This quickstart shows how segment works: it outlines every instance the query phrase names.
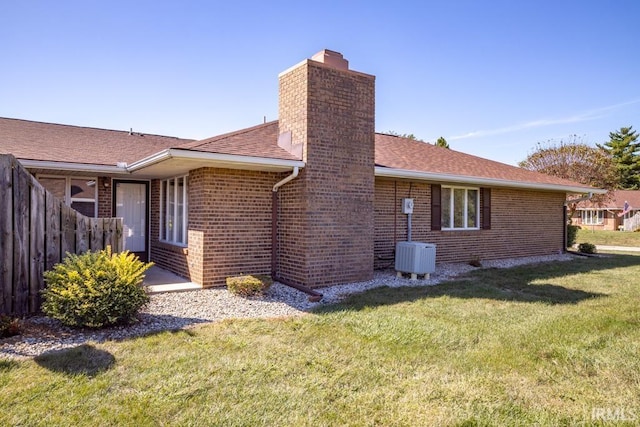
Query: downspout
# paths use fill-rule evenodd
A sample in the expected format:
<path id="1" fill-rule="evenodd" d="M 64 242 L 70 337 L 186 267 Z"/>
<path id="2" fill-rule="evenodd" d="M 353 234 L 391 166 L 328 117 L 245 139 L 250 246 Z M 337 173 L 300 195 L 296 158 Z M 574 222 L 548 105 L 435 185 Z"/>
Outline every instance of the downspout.
<path id="1" fill-rule="evenodd" d="M 280 277 L 277 271 L 277 255 L 278 211 L 279 200 L 278 197 L 278 189 L 298 176 L 299 172 L 299 167 L 295 166 L 293 170 L 292 174 L 284 178 L 273 186 L 272 197 L 272 242 L 271 265 L 271 275 L 273 280 L 294 288 L 306 293 L 309 295 L 309 301 L 314 302 L 320 301 L 323 295 L 305 286 L 296 284 Z"/>

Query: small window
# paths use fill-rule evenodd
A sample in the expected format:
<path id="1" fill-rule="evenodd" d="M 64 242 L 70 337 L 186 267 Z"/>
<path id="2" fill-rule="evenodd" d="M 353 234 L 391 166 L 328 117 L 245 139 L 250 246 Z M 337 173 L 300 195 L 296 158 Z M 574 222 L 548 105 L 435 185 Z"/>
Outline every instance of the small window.
<path id="1" fill-rule="evenodd" d="M 582 224 L 587 225 L 602 225 L 604 222 L 604 210 L 582 210 Z"/>
<path id="2" fill-rule="evenodd" d="M 479 188 L 445 187 L 443 186 L 441 192 L 442 218 L 442 229 L 445 230 L 471 229 L 475 230 L 479 229 Z"/>
<path id="3" fill-rule="evenodd" d="M 53 176 L 38 176 L 38 180 L 46 190 L 83 215 L 89 217 L 97 217 L 96 178 L 84 178 Z"/>
<path id="4" fill-rule="evenodd" d="M 161 207 L 160 214 L 160 240 L 180 245 L 187 245 L 187 190 L 188 192 L 187 176 L 183 176 L 161 181 L 160 196 L 160 203 Z"/>

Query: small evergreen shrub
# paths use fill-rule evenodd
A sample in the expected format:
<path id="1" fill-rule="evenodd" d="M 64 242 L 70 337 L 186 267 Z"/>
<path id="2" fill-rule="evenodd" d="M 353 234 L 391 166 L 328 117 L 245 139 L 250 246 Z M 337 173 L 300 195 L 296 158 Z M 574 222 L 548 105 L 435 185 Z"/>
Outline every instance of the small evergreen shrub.
<path id="1" fill-rule="evenodd" d="M 567 227 L 567 247 L 571 247 L 576 243 L 577 233 L 580 227 L 575 225 L 568 224 Z"/>
<path id="2" fill-rule="evenodd" d="M 578 246 L 578 251 L 582 253 L 589 254 L 595 254 L 596 252 L 596 247 L 594 244 L 588 243 L 580 243 Z"/>
<path id="3" fill-rule="evenodd" d="M 139 310 L 148 302 L 149 298 L 145 290 L 141 285 L 146 271 L 154 263 L 143 263 L 133 254 L 127 251 L 113 255 L 109 246 L 105 250 L 94 252 L 90 251 L 80 255 L 68 254 L 62 263 L 56 264 L 53 269 L 44 273 L 46 288 L 42 291 L 43 297 L 42 311 L 48 316 L 57 319 L 67 326 L 82 326 L 97 328 L 131 321 Z"/>
<path id="4" fill-rule="evenodd" d="M 20 334 L 20 327 L 19 320 L 5 315 L 0 315 L 0 338 L 4 338 L 14 336 Z"/>
<path id="5" fill-rule="evenodd" d="M 261 295 L 271 286 L 273 282 L 270 276 L 264 275 L 241 275 L 243 276 L 228 277 L 226 280 L 227 287 L 230 292 L 237 295 L 247 297 Z"/>

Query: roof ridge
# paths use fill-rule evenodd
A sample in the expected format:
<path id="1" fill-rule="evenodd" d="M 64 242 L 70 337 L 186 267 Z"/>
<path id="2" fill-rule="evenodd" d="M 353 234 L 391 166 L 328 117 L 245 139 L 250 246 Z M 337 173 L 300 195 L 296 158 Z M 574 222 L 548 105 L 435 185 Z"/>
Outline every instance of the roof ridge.
<path id="1" fill-rule="evenodd" d="M 39 121 L 22 119 L 18 118 L 4 117 L 0 117 L 0 120 L 10 120 L 31 123 L 53 126 L 57 126 L 70 128 L 85 129 L 101 131 L 109 132 L 124 133 L 130 134 L 132 131 L 123 130 L 111 129 L 88 126 L 71 125 L 67 124 L 48 122 Z M 170 138 L 188 141 L 195 141 L 192 139 L 173 136 L 156 134 L 144 132 L 132 132 L 138 134 L 143 135 L 166 138 Z"/>

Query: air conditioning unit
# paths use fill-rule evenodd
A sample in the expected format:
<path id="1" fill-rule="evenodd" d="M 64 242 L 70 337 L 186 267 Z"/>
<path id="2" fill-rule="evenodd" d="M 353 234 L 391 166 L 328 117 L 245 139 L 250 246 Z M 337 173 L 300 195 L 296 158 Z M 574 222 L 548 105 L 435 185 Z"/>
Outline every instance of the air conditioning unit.
<path id="1" fill-rule="evenodd" d="M 410 273 L 412 280 L 416 280 L 418 275 L 425 275 L 425 279 L 429 279 L 429 274 L 435 272 L 436 245 L 427 243 L 415 242 L 398 242 L 396 247 L 395 268 L 399 277 L 404 273 Z"/>

